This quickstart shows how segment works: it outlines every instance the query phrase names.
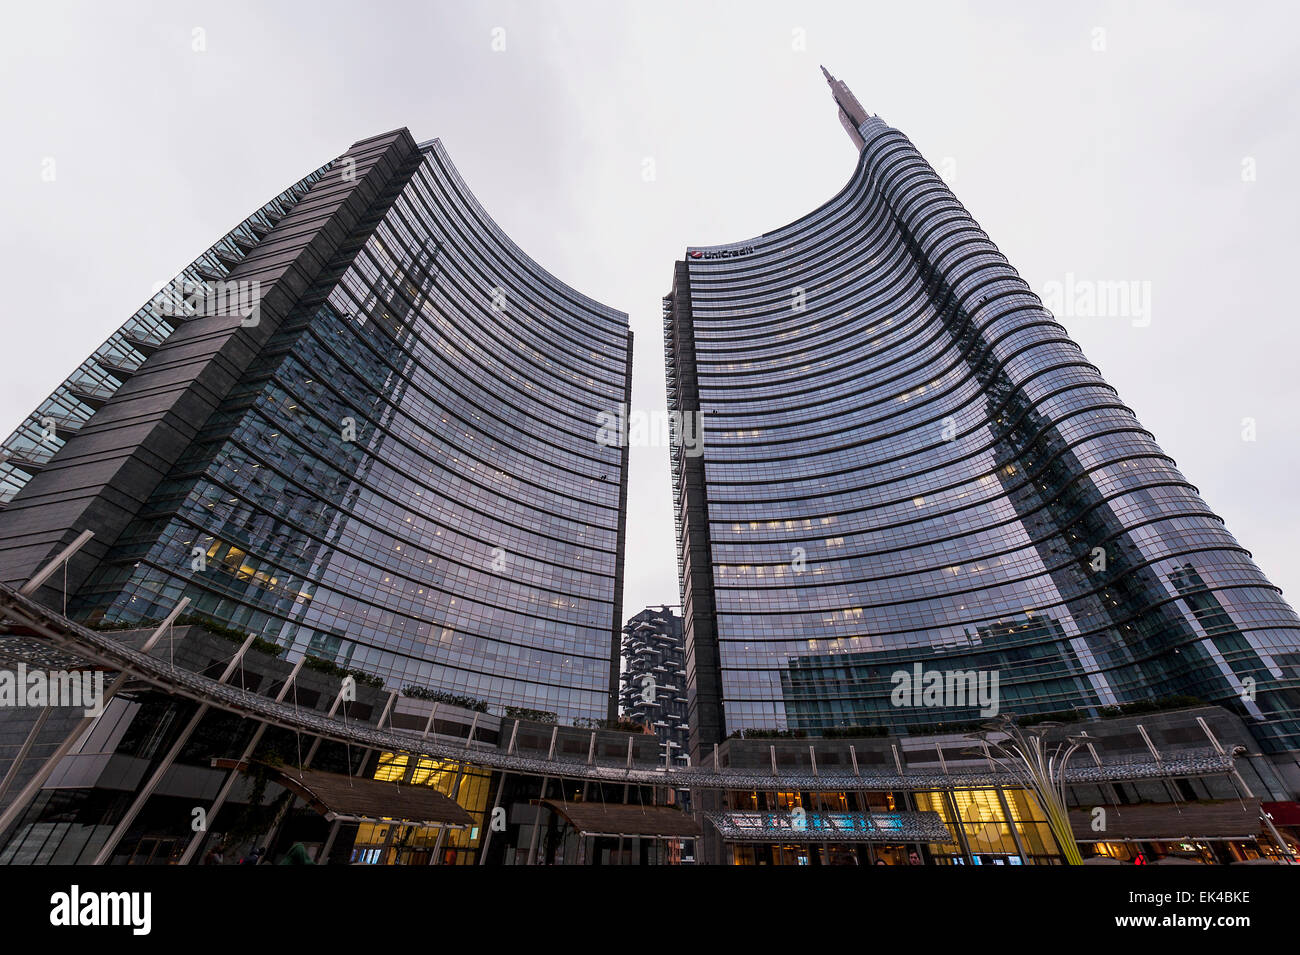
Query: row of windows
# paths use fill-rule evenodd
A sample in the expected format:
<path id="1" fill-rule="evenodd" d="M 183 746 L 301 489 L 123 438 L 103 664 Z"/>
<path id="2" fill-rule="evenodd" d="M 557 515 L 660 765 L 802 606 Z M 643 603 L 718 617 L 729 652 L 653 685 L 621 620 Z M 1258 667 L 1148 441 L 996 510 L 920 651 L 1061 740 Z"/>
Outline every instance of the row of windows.
<path id="1" fill-rule="evenodd" d="M 433 148 L 346 273 L 304 299 L 332 303 L 292 313 L 182 458 L 80 596 L 78 613 L 128 621 L 161 615 L 184 594 L 197 611 L 295 649 L 380 675 L 392 689 L 413 683 L 505 704 L 552 710 L 566 719 L 607 715 L 610 650 L 617 632 L 614 601 L 622 453 L 597 443 L 595 411 L 624 403 L 629 340 L 624 316 L 577 296 L 528 262 L 493 229 L 463 233 L 481 214 L 456 182 L 441 181 L 445 159 Z M 488 294 L 497 283 L 522 299 L 496 314 Z M 442 245 L 433 260 L 420 260 L 426 237 Z M 207 566 L 193 566 L 197 548 Z"/>

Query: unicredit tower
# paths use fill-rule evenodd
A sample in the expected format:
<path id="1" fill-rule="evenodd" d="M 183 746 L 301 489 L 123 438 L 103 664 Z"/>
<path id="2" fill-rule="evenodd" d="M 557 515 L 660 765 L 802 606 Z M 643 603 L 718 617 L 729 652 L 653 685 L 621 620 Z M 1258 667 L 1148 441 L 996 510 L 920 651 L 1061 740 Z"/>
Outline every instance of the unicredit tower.
<path id="1" fill-rule="evenodd" d="M 724 246 L 687 248 L 664 303 L 670 410 L 701 416 L 703 452 L 674 447 L 673 465 L 692 739 L 697 760 L 721 739 L 748 730 L 858 735 L 954 727 L 982 716 L 970 705 L 899 706 L 897 673 L 962 672 L 996 679 L 1001 711 L 1027 715 L 1100 710 L 1136 701 L 1186 697 L 1223 706 L 1242 716 L 1262 749 L 1293 774 L 1300 745 L 1300 618 L 903 133 L 866 111 L 844 84 L 827 74 L 842 123 L 860 153 L 849 183 L 823 206 L 787 226 Z"/>

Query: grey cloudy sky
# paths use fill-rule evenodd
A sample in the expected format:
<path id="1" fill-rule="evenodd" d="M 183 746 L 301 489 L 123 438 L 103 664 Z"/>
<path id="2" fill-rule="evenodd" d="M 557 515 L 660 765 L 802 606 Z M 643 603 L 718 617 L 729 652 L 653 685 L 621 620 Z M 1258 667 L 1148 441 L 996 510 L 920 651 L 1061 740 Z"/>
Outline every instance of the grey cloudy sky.
<path id="1" fill-rule="evenodd" d="M 845 79 L 867 108 L 907 133 L 1033 287 L 1074 280 L 1150 282 L 1150 325 L 1122 317 L 1057 316 L 1291 601 L 1300 591 L 1300 517 L 1295 502 L 1300 442 L 1297 314 L 1289 287 L 1298 255 L 1300 31 L 1294 4 L 647 2 L 407 3 L 406 2 L 29 4 L 8 10 L 0 45 L 0 182 L 4 373 L 0 381 L 0 429 L 6 433 L 161 284 L 256 206 L 362 137 L 406 125 L 418 140 L 441 137 L 470 187 L 503 228 L 538 261 L 574 287 L 629 314 L 636 337 L 633 408 L 663 408 L 660 300 L 685 246 L 744 240 L 804 215 L 843 187 L 856 161 L 817 65 Z M 625 610 L 677 600 L 668 467 L 663 448 L 633 449 Z M 1257 440 L 1242 440 L 1242 419 L 1256 419 Z M 492 50 L 492 30 L 504 28 L 505 50 Z M 47 157 L 55 159 L 55 181 L 40 178 Z"/>

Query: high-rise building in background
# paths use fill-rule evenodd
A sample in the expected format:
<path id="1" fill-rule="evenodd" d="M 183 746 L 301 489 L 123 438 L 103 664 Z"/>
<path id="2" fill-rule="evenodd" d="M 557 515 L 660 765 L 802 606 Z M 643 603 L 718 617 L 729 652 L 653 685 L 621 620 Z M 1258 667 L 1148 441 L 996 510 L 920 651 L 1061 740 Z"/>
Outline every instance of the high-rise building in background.
<path id="1" fill-rule="evenodd" d="M 623 631 L 622 651 L 623 663 L 620 696 L 620 715 L 625 719 L 651 728 L 659 740 L 665 767 L 682 766 L 689 764 L 689 728 L 686 703 L 684 648 L 682 618 L 666 606 L 658 608 L 650 607 L 630 617 Z"/>
<path id="2" fill-rule="evenodd" d="M 980 707 L 895 694 L 899 674 L 974 672 L 996 679 L 1001 710 L 1031 715 L 1069 710 L 1094 715 L 1103 707 L 1156 698 L 1194 697 L 1238 713 L 1295 788 L 1300 782 L 1300 619 L 905 136 L 865 111 L 843 83 L 825 74 L 859 158 L 850 183 L 826 204 L 791 224 L 737 243 L 690 249 L 676 267 L 664 315 L 670 411 L 701 415 L 703 454 L 674 448 L 673 462 L 692 740 L 697 757 L 726 736 L 748 729 L 842 735 L 849 727 L 903 733 L 981 719 Z"/>
<path id="3" fill-rule="evenodd" d="M 4 444 L 8 459 L 0 467 L 0 579 L 16 586 L 83 530 L 95 536 L 41 592 L 42 601 L 90 624 L 138 625 L 163 616 L 184 596 L 191 612 L 287 648 L 288 660 L 306 654 L 374 675 L 393 688 L 413 687 L 556 714 L 562 721 L 611 719 L 616 714 L 627 476 L 626 449 L 598 442 L 599 419 L 627 405 L 632 340 L 626 316 L 560 283 L 518 248 L 476 202 L 437 140 L 419 145 L 402 130 L 361 142 L 254 214 L 190 266 L 86 361 Z"/>

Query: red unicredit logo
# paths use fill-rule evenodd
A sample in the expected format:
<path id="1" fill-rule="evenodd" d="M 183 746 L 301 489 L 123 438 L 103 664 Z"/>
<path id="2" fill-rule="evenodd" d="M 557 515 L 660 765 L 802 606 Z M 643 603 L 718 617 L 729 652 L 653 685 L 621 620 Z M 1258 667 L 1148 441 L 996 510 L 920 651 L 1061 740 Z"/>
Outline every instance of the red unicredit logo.
<path id="1" fill-rule="evenodd" d="M 739 248 L 715 250 L 708 251 L 696 250 L 688 252 L 689 257 L 693 259 L 727 259 L 750 254 L 754 252 L 754 247 L 750 246 Z"/>

